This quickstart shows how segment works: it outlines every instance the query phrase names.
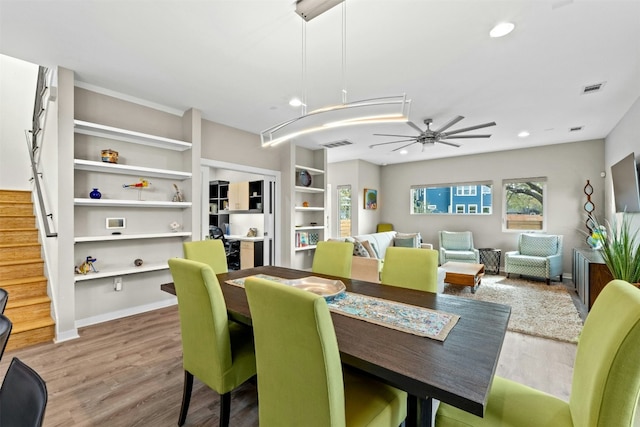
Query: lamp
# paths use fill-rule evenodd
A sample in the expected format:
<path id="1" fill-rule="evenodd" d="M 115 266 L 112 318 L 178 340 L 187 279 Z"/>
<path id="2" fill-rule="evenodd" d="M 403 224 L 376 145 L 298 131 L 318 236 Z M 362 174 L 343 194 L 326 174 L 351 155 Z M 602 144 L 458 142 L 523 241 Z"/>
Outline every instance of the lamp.
<path id="1" fill-rule="evenodd" d="M 367 99 L 347 103 L 346 94 L 346 3 L 343 3 L 342 26 L 342 70 L 343 78 L 342 103 L 317 109 L 307 113 L 306 108 L 306 22 L 303 22 L 302 33 L 302 44 L 303 98 L 298 105 L 302 105 L 302 112 L 301 116 L 279 123 L 261 132 L 261 141 L 262 147 L 273 146 L 299 136 L 336 127 L 391 122 L 408 122 L 411 99 L 407 99 L 406 94 L 395 96 Z M 307 21 L 345 0 L 298 0 L 296 4 L 296 12 Z"/>

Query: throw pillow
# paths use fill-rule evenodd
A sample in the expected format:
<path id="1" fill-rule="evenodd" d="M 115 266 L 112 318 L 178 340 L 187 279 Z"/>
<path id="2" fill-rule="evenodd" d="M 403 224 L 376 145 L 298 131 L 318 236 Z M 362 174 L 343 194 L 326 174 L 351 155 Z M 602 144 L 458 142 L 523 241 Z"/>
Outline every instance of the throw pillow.
<path id="1" fill-rule="evenodd" d="M 411 238 L 400 238 L 396 237 L 395 239 L 394 237 L 394 246 L 399 247 L 404 247 L 415 248 L 415 237 Z"/>
<path id="2" fill-rule="evenodd" d="M 375 258 L 380 259 L 381 259 L 380 253 L 375 243 L 373 242 L 369 242 L 375 254 Z"/>
<path id="3" fill-rule="evenodd" d="M 420 247 L 421 242 L 421 238 L 420 233 L 397 233 L 395 237 L 395 238 L 400 239 L 412 239 L 413 243 L 411 247 Z M 398 245 L 393 244 L 396 246 Z"/>
<path id="4" fill-rule="evenodd" d="M 347 241 L 351 242 L 354 244 L 354 248 L 353 255 L 363 257 L 370 258 L 369 252 L 367 250 L 360 241 L 357 240 L 351 237 L 348 237 L 344 240 Z"/>
<path id="5" fill-rule="evenodd" d="M 367 251 L 369 255 L 369 257 L 373 258 L 377 258 L 377 256 L 375 252 L 372 247 L 370 242 L 366 240 L 362 240 L 356 239 L 359 243 L 360 242 Z"/>

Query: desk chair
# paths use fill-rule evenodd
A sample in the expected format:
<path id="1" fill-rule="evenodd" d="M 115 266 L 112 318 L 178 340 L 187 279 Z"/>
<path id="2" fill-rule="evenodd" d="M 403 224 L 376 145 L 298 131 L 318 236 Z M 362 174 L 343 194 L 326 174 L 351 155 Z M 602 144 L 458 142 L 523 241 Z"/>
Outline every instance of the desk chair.
<path id="1" fill-rule="evenodd" d="M 215 240 L 209 239 L 200 241 L 184 242 L 183 247 L 184 257 L 191 260 L 204 263 L 210 266 L 216 274 L 227 273 L 228 271 L 227 258 L 223 240 Z"/>
<path id="2" fill-rule="evenodd" d="M 381 275 L 381 282 L 382 284 L 437 293 L 438 289 L 438 252 L 430 249 L 395 247 L 389 247 L 386 251 L 384 264 Z"/>
<path id="3" fill-rule="evenodd" d="M 228 320 L 225 301 L 218 280 L 211 267 L 203 263 L 179 258 L 171 258 L 168 262 L 174 282 L 178 301 L 183 352 L 184 386 L 182 404 L 178 423 L 181 427 L 186 420 L 191 394 L 194 376 L 221 395 L 220 426 L 229 426 L 231 391 L 256 374 L 255 355 L 251 328 Z"/>
<path id="4" fill-rule="evenodd" d="M 330 275 L 347 278 L 351 277 L 352 260 L 354 244 L 350 242 L 330 241 L 320 241 L 317 245 L 314 255 L 312 266 L 312 272 L 317 273 Z"/>
<path id="5" fill-rule="evenodd" d="M 531 427 L 536 426 L 573 427 L 584 426 L 601 427 L 634 425 L 634 417 L 640 389 L 640 364 L 637 357 L 640 352 L 640 290 L 622 280 L 612 280 L 601 292 L 587 317 L 577 348 L 570 398 L 568 402 L 521 384 L 495 376 L 483 419 L 446 404 L 441 404 L 436 417 L 436 427 L 464 426 L 510 426 Z"/>
<path id="6" fill-rule="evenodd" d="M 5 289 L 1 288 L 0 289 L 0 314 L 3 314 L 7 304 L 9 296 L 7 291 Z"/>
<path id="7" fill-rule="evenodd" d="M 282 426 L 399 426 L 406 417 L 407 393 L 369 378 L 347 371 L 343 373 L 337 341 L 330 313 L 324 298 L 313 293 L 275 282 L 249 276 L 244 283 L 251 313 L 254 330 L 258 376 L 259 423 L 261 427 Z"/>
<path id="8" fill-rule="evenodd" d="M 224 233 L 221 228 L 214 226 L 210 226 L 210 239 L 217 239 L 222 241 L 224 246 L 229 270 L 240 270 L 240 255 L 239 242 L 230 242 L 225 238 Z"/>
<path id="9" fill-rule="evenodd" d="M 36 371 L 15 357 L 11 361 L 0 390 L 0 424 L 4 427 L 41 427 L 43 420 L 48 398 L 46 384 Z"/>

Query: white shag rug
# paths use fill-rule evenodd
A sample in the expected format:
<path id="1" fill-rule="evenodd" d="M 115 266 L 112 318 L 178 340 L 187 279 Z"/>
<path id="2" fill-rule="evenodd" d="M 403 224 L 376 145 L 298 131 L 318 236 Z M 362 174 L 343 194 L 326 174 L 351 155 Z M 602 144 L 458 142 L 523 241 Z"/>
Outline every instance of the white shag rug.
<path id="1" fill-rule="evenodd" d="M 582 329 L 583 323 L 568 291 L 564 285 L 552 282 L 548 286 L 544 281 L 539 282 L 496 275 L 485 275 L 482 279 L 481 284 L 473 295 L 470 287 L 445 284 L 444 293 L 457 296 L 509 305 L 512 309 L 508 327 L 510 331 L 562 341 L 575 343 Z"/>

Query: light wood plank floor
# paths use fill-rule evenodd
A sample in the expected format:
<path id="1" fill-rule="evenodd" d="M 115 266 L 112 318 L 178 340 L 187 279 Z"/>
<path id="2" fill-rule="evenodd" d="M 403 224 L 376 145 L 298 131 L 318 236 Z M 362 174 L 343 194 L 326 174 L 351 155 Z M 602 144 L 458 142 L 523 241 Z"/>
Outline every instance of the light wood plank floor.
<path id="1" fill-rule="evenodd" d="M 11 358 L 16 356 L 38 371 L 47 383 L 49 399 L 44 422 L 45 427 L 62 426 L 176 426 L 180 407 L 183 378 L 179 324 L 177 306 L 84 328 L 79 331 L 81 338 L 58 344 L 43 344 L 25 349 L 6 352 L 0 364 L 0 375 L 4 376 Z M 541 389 L 566 400 L 569 395 L 573 362 L 576 346 L 520 334 L 508 333 L 503 347 L 497 374 Z M 186 426 L 218 425 L 219 396 L 196 380 Z M 252 384 L 247 384 L 232 394 L 231 426 L 258 426 L 256 387 Z"/>

